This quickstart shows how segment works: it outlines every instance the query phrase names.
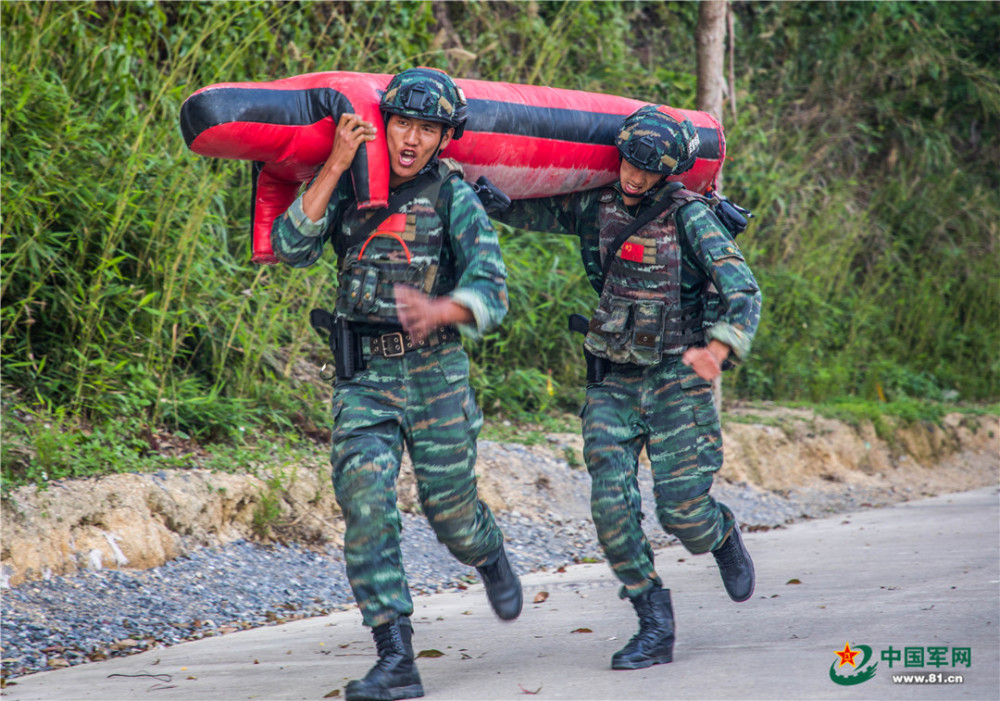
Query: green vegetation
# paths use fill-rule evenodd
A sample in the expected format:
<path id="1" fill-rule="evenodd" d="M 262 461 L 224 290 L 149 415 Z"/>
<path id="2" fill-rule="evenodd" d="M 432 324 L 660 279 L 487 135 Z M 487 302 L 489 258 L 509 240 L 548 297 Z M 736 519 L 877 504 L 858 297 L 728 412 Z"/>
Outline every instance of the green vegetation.
<path id="1" fill-rule="evenodd" d="M 486 422 L 480 436 L 481 439 L 499 442 L 515 442 L 527 445 L 536 445 L 544 442 L 546 434 L 557 433 L 576 433 L 579 429 L 579 418 L 574 414 L 555 414 L 549 415 L 541 414 L 530 416 L 522 413 L 521 420 L 514 421 L 498 416 L 493 420 Z"/>
<path id="2" fill-rule="evenodd" d="M 416 64 L 442 67 L 459 76 L 598 91 L 693 108 L 695 3 L 595 2 L 397 2 L 148 2 L 10 2 L 0 5 L 2 201 L 0 309 L 3 398 L 3 479 L 7 485 L 48 478 L 189 464 L 150 448 L 150 436 L 163 429 L 198 441 L 209 456 L 234 451 L 243 456 L 327 422 L 326 387 L 293 371 L 301 357 L 325 357 L 306 319 L 309 308 L 330 303 L 335 274 L 331 256 L 309 270 L 252 266 L 249 260 L 250 192 L 247 163 L 206 159 L 187 151 L 177 127 L 180 104 L 196 89 L 215 82 L 269 80 L 320 70 L 391 72 Z M 726 192 L 757 214 L 740 243 L 762 286 L 766 305 L 752 360 L 727 378 L 727 396 L 784 401 L 851 402 L 883 412 L 902 402 L 922 417 L 937 402 L 996 400 L 1000 393 L 1000 291 L 996 265 L 1000 204 L 1000 60 L 996 51 L 1000 14 L 993 3 L 735 3 L 737 119 L 727 113 Z M 565 330 L 567 313 L 588 311 L 595 301 L 571 240 L 503 230 L 512 308 L 503 329 L 470 348 L 475 386 L 486 413 L 533 421 L 576 409 L 583 395 L 579 340 Z M 440 25 L 434 13 L 444 8 L 454 31 Z"/>
<path id="3" fill-rule="evenodd" d="M 272 533 L 272 528 L 278 525 L 282 514 L 281 504 L 288 487 L 296 481 L 297 471 L 293 466 L 291 475 L 286 475 L 284 471 L 279 469 L 265 479 L 265 488 L 260 494 L 260 499 L 255 508 L 252 515 L 252 527 L 256 535 L 260 538 L 269 538 Z"/>
<path id="4" fill-rule="evenodd" d="M 763 218 L 742 243 L 763 287 L 765 311 L 753 362 L 736 378 L 737 391 L 743 396 L 818 401 L 849 395 L 872 399 L 918 398 L 935 400 L 996 398 L 998 392 L 1000 295 L 996 268 L 1000 177 L 1000 148 L 986 134 L 1000 123 L 1000 73 L 993 38 L 1000 29 L 1000 15 L 993 6 L 976 4 L 820 3 L 793 7 L 752 4 L 742 7 L 744 33 L 767 41 L 745 41 L 746 61 L 755 68 L 747 86 L 754 99 L 744 102 L 737 129 L 728 130 L 735 162 L 725 181 L 729 191 L 754 204 Z M 984 31 L 965 29 L 979 21 Z"/>
<path id="5" fill-rule="evenodd" d="M 0 443 L 0 461 L 5 489 L 28 483 L 45 484 L 52 480 L 116 473 L 199 468 L 218 472 L 252 474 L 264 477 L 269 470 L 300 465 L 320 465 L 326 458 L 311 442 L 304 442 L 297 433 L 279 433 L 267 430 L 252 434 L 237 430 L 241 438 L 232 442 L 197 442 L 184 432 L 153 431 L 141 418 L 123 418 L 115 422 L 109 421 L 94 427 L 83 425 L 80 419 L 69 417 L 62 411 L 27 414 L 11 402 L 5 401 L 2 415 L 3 439 Z"/>

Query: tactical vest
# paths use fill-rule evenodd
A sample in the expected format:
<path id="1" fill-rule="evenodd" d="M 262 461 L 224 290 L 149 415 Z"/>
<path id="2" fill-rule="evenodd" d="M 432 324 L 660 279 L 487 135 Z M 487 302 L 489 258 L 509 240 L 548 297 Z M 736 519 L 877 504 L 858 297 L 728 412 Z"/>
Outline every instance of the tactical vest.
<path id="1" fill-rule="evenodd" d="M 664 354 L 678 354 L 688 347 L 704 341 L 701 308 L 682 310 L 680 293 L 682 252 L 674 216 L 680 206 L 691 201 L 704 199 L 694 193 L 681 190 L 665 194 L 675 200 L 664 213 L 632 235 L 620 247 L 604 281 L 598 306 L 590 323 L 584 347 L 595 355 L 617 363 L 629 363 L 646 366 L 658 363 Z M 608 188 L 599 195 L 600 254 L 602 261 L 608 254 L 608 249 L 616 237 L 632 220 L 614 189 Z"/>
<path id="2" fill-rule="evenodd" d="M 343 216 L 340 245 L 337 251 L 340 263 L 335 315 L 351 322 L 379 326 L 399 326 L 395 300 L 394 285 L 401 284 L 412 286 L 431 296 L 447 293 L 454 284 L 450 274 L 441 274 L 442 249 L 445 239 L 444 224 L 435 208 L 441 186 L 455 172 L 443 161 L 438 168 L 439 179 L 389 216 L 362 240 L 352 235 L 370 216 L 378 216 L 379 212 L 360 212 L 354 204 Z"/>

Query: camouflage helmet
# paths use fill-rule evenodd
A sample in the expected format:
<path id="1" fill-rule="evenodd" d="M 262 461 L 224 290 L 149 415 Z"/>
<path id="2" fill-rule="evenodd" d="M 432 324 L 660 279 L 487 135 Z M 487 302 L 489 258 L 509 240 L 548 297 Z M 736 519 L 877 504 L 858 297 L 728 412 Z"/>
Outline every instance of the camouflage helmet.
<path id="1" fill-rule="evenodd" d="M 384 113 L 394 114 L 441 123 L 454 128 L 453 139 L 459 139 L 463 133 L 466 120 L 467 104 L 463 92 L 445 72 L 431 68 L 420 67 L 405 70 L 394 76 L 380 99 L 380 110 Z"/>
<path id="2" fill-rule="evenodd" d="M 623 158 L 637 168 L 666 175 L 675 175 L 689 170 L 694 164 L 700 143 L 697 130 L 689 119 L 685 118 L 680 112 L 664 105 L 648 105 L 640 108 L 624 119 L 616 138 L 615 143 Z"/>

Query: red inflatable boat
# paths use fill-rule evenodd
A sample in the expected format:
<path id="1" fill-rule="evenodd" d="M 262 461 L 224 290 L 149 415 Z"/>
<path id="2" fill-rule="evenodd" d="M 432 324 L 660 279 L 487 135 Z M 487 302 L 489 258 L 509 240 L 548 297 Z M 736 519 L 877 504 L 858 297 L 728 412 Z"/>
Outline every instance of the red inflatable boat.
<path id="1" fill-rule="evenodd" d="M 276 262 L 270 244 L 271 223 L 293 202 L 303 183 L 310 180 L 329 155 L 336 126 L 342 113 L 353 112 L 380 126 L 379 99 L 391 75 L 325 71 L 270 82 L 224 83 L 208 86 L 192 94 L 181 107 L 181 130 L 188 146 L 200 155 L 253 161 L 253 261 L 260 263 Z M 462 139 L 452 141 L 442 154 L 461 163 L 470 182 L 484 174 L 513 199 L 563 194 L 610 184 L 618 178 L 619 160 L 613 140 L 623 117 L 646 103 L 621 97 L 572 90 L 494 82 L 457 79 L 468 100 L 468 119 Z M 725 157 L 725 139 L 720 123 L 706 112 L 679 110 L 697 126 L 702 144 L 694 167 L 680 177 L 688 188 L 701 193 L 713 185 Z M 384 135 L 380 128 L 379 138 L 361 147 L 351 169 L 356 194 L 361 207 L 382 207 L 387 204 L 389 167 Z"/>

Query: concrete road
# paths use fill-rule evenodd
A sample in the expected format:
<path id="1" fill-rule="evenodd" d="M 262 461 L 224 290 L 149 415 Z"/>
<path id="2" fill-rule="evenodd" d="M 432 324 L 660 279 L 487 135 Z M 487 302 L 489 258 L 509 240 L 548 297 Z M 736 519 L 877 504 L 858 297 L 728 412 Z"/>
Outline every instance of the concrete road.
<path id="1" fill-rule="evenodd" d="M 418 660 L 427 699 L 999 699 L 1000 695 L 1000 500 L 996 487 L 810 521 L 744 537 L 757 565 L 757 591 L 750 601 L 736 605 L 726 597 L 711 556 L 692 557 L 677 546 L 658 552 L 659 571 L 673 591 L 678 636 L 673 663 L 636 671 L 610 671 L 609 658 L 637 629 L 631 606 L 617 599 L 615 581 L 604 563 L 524 576 L 526 608 L 518 621 L 504 624 L 493 619 L 480 584 L 465 591 L 416 599 L 414 648 L 443 654 Z M 355 609 L 325 617 L 203 640 L 123 658 L 19 678 L 2 693 L 10 701 L 46 700 L 303 699 L 342 698 L 346 680 L 363 675 L 373 661 L 374 647 Z M 893 682 L 893 674 L 962 676 L 962 683 L 906 684 Z M 835 682 L 859 673 L 873 672 L 875 676 L 854 686 Z M 836 655 L 848 646 L 859 653 L 851 666 Z"/>

